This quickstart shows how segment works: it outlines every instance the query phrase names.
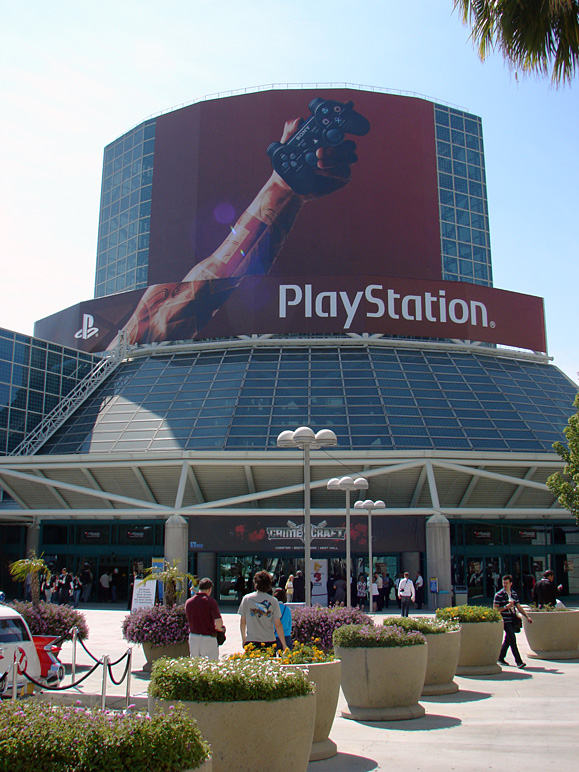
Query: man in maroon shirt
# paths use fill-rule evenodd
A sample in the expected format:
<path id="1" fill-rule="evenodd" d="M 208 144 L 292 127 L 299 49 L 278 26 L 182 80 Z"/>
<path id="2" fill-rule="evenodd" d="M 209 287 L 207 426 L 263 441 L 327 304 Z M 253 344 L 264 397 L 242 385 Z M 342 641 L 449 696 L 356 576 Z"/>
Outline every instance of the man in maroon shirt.
<path id="1" fill-rule="evenodd" d="M 218 646 L 216 636 L 216 631 L 225 629 L 223 623 L 217 603 L 211 596 L 213 585 L 212 579 L 202 578 L 199 583 L 197 592 L 192 598 L 188 599 L 185 605 L 185 610 L 190 630 L 189 641 L 190 657 L 204 657 L 214 660 L 218 660 Z"/>

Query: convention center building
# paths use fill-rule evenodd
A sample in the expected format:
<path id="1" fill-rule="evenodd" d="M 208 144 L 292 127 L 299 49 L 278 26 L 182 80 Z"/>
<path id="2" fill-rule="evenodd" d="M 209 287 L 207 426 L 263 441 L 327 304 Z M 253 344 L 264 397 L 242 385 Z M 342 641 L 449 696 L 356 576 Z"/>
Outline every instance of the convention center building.
<path id="1" fill-rule="evenodd" d="M 517 587 L 551 567 L 566 593 L 579 593 L 579 528 L 548 491 L 545 480 L 562 465 L 552 448 L 572 414 L 576 385 L 548 358 L 543 299 L 493 285 L 482 126 L 480 117 L 426 99 L 369 89 L 320 87 L 269 88 L 203 100 L 145 121 L 105 147 L 94 296 L 37 322 L 33 337 L 0 329 L 0 587 L 15 595 L 7 565 L 33 548 L 55 566 L 75 571 L 89 563 L 95 577 L 117 567 L 122 579 L 119 597 L 126 597 L 130 572 L 150 566 L 153 557 L 179 558 L 191 573 L 213 577 L 219 602 L 236 601 L 236 581 L 264 567 L 278 575 L 304 569 L 304 508 L 311 501 L 310 531 L 314 598 L 324 596 L 327 577 L 345 570 L 346 494 L 326 487 L 330 478 L 365 476 L 370 487 L 351 497 L 385 502 L 371 514 L 351 508 L 352 572 L 368 571 L 371 548 L 374 570 L 421 572 L 442 606 L 457 601 L 490 602 L 504 572 L 513 573 Z M 336 445 L 305 451 L 277 445 L 279 433 L 305 426 L 336 433 Z"/>

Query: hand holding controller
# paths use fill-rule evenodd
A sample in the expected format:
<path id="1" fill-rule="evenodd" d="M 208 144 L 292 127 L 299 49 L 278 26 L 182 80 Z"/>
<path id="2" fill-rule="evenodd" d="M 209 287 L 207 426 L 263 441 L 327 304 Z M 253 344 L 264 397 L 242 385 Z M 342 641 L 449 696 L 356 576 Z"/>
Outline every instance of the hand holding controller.
<path id="1" fill-rule="evenodd" d="M 310 102 L 309 109 L 312 114 L 285 143 L 273 142 L 266 151 L 271 158 L 274 169 L 293 191 L 301 195 L 321 196 L 331 192 L 344 184 L 349 176 L 349 165 L 356 160 L 354 142 L 344 140 L 347 133 L 362 136 L 368 133 L 370 125 L 366 118 L 353 110 L 353 102 L 341 103 L 336 101 L 317 98 Z M 333 167 L 338 171 L 334 176 L 342 179 L 341 185 L 331 184 L 331 172 L 324 174 L 322 170 L 329 170 Z M 323 150 L 336 148 L 334 151 Z"/>

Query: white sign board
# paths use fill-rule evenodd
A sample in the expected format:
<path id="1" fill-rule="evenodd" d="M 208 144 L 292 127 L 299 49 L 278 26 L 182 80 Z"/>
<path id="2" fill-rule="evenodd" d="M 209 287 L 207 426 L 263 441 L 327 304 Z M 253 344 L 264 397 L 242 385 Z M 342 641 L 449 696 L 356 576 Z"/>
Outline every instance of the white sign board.
<path id="1" fill-rule="evenodd" d="M 155 598 L 157 582 L 151 581 L 144 583 L 139 581 L 135 581 L 132 598 L 131 611 L 143 608 L 149 608 L 155 605 Z"/>
<path id="2" fill-rule="evenodd" d="M 327 585 L 328 579 L 328 559 L 323 559 L 317 560 L 313 559 L 311 562 L 311 571 L 312 593 L 311 601 L 313 605 L 328 606 L 328 601 Z"/>

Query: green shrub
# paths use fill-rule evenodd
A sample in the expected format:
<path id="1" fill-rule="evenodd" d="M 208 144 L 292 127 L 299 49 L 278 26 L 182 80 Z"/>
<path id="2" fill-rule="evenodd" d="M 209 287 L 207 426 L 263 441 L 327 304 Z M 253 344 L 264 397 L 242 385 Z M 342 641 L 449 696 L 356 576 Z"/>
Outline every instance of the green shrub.
<path id="1" fill-rule="evenodd" d="M 305 672 L 283 668 L 280 661 L 259 658 L 213 661 L 203 658 L 183 658 L 175 659 L 163 658 L 153 663 L 149 692 L 152 697 L 168 700 L 178 700 L 202 702 L 224 702 L 235 701 L 274 700 L 307 695 L 313 691 L 313 685 L 308 681 Z"/>
<path id="2" fill-rule="evenodd" d="M 463 605 L 459 606 L 437 609 L 436 618 L 442 620 L 455 620 L 461 623 L 471 623 L 494 622 L 503 621 L 499 611 L 492 608 L 480 606 Z"/>
<path id="3" fill-rule="evenodd" d="M 372 625 L 345 625 L 334 631 L 333 638 L 334 646 L 345 648 L 386 648 L 401 647 L 426 644 L 426 640 L 420 632 L 405 631 L 400 627 L 391 625 L 379 627 Z"/>
<path id="4" fill-rule="evenodd" d="M 182 772 L 186 769 L 198 767 L 209 755 L 209 747 L 202 739 L 195 721 L 179 708 L 152 718 L 144 714 L 129 712 L 125 714 L 71 706 L 55 706 L 30 700 L 0 703 L 0 772 L 129 772 Z"/>
<path id="5" fill-rule="evenodd" d="M 62 637 L 66 640 L 72 640 L 71 628 L 77 627 L 79 640 L 88 639 L 89 631 L 86 619 L 80 611 L 70 606 L 41 602 L 37 605 L 27 601 L 15 601 L 8 604 L 23 616 L 29 627 L 32 635 L 38 635 Z"/>
<path id="6" fill-rule="evenodd" d="M 448 621 L 429 617 L 388 617 L 383 620 L 383 625 L 390 626 L 398 626 L 407 631 L 414 631 L 422 633 L 423 635 L 432 634 L 441 634 L 458 630 L 459 628 L 459 622 L 452 620 Z"/>
<path id="7" fill-rule="evenodd" d="M 557 606 L 547 605 L 540 607 L 533 605 L 528 609 L 534 613 L 541 613 L 545 612 L 550 613 L 567 612 L 572 610 L 562 605 Z"/>

